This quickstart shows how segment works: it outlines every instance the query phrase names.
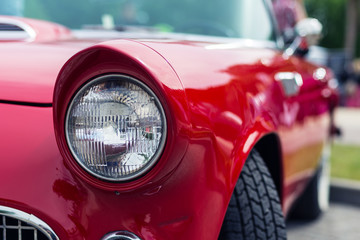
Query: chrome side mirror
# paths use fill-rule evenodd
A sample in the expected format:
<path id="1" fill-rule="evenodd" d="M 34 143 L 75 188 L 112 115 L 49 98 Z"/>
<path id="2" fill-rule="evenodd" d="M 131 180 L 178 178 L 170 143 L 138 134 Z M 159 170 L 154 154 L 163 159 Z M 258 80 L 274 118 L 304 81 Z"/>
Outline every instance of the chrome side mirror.
<path id="1" fill-rule="evenodd" d="M 295 29 L 297 33 L 300 37 L 306 38 L 307 44 L 309 46 L 315 45 L 318 44 L 319 40 L 321 39 L 322 29 L 322 25 L 317 19 L 313 18 L 307 18 L 300 21 L 296 24 Z"/>
<path id="2" fill-rule="evenodd" d="M 290 46 L 285 50 L 284 54 L 288 56 L 295 55 L 293 54 L 297 53 L 302 56 L 305 55 L 309 47 L 318 44 L 322 36 L 322 25 L 317 19 L 313 18 L 305 18 L 297 23 L 295 27 L 296 32 L 297 36 Z"/>

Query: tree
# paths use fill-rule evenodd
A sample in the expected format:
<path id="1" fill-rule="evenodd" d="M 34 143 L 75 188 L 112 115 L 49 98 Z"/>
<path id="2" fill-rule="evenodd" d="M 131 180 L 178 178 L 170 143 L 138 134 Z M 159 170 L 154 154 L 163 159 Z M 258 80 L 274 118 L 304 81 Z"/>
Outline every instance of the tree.
<path id="1" fill-rule="evenodd" d="M 345 49 L 347 50 L 350 57 L 354 57 L 355 55 L 357 37 L 357 33 L 359 17 L 358 17 L 360 2 L 359 0 L 347 0 L 346 15 L 346 26 L 345 45 Z"/>
<path id="2" fill-rule="evenodd" d="M 307 9 L 309 17 L 313 17 L 318 19 L 323 25 L 323 38 L 321 42 L 321 45 L 328 48 L 344 48 L 345 20 L 346 8 L 345 4 L 345 0 L 305 0 L 306 9 Z"/>

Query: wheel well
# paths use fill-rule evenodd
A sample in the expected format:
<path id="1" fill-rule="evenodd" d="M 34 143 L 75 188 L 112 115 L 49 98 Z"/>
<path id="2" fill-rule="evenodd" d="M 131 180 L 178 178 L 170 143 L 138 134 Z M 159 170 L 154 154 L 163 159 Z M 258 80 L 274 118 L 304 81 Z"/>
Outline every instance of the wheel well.
<path id="1" fill-rule="evenodd" d="M 283 171 L 280 140 L 276 134 L 272 133 L 264 136 L 257 142 L 254 148 L 257 150 L 263 159 L 271 175 L 276 186 L 277 191 L 279 195 L 280 200 L 282 200 L 282 193 Z"/>

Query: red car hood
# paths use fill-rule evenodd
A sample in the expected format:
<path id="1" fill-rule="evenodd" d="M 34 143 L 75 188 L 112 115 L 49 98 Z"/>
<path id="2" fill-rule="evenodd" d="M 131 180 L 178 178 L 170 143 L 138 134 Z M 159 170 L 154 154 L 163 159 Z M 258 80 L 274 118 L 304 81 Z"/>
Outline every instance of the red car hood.
<path id="1" fill-rule="evenodd" d="M 55 81 L 61 68 L 68 59 L 77 52 L 90 44 L 85 43 L 81 44 L 69 44 L 21 43 L 0 43 L 0 50 L 1 54 L 0 63 L 0 100 L 5 101 L 27 102 L 36 103 L 51 103 Z"/>
<path id="2" fill-rule="evenodd" d="M 0 43 L 0 50 L 1 54 L 0 63 L 0 101 L 20 102 L 46 104 L 51 104 L 53 95 L 54 86 L 59 72 L 68 59 L 76 53 L 105 39 L 101 40 L 87 41 L 71 40 L 41 43 L 36 42 L 28 43 L 24 42 L 6 43 Z M 190 45 L 202 47 L 207 44 L 192 44 Z M 150 44 L 152 41 L 146 41 L 146 45 Z"/>

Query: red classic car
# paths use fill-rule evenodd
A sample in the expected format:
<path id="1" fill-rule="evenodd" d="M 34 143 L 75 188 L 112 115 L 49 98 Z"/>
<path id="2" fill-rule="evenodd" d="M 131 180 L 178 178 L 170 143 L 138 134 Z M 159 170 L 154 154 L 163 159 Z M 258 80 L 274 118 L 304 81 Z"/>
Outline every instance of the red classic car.
<path id="1" fill-rule="evenodd" d="M 90 239 L 115 240 L 160 239 L 286 239 L 285 218 L 291 214 L 306 218 L 315 218 L 326 208 L 328 185 L 328 143 L 333 125 L 332 112 L 337 102 L 336 82 L 326 68 L 309 63 L 303 57 L 305 47 L 320 34 L 321 27 L 315 19 L 306 19 L 297 24 L 298 36 L 290 46 L 284 47 L 276 26 L 270 1 L 257 0 L 230 1 L 226 4 L 222 1 L 106 1 L 121 7 L 117 15 L 103 14 L 101 27 L 91 20 L 85 29 L 71 31 L 61 25 L 28 18 L 0 16 L 0 131 L 1 135 L 0 204 L 0 239 Z M 79 9 L 74 21 L 82 19 Z M 89 1 L 89 4 L 99 4 L 103 1 Z M 60 5 L 64 1 L 52 1 Z M 57 17 L 55 10 L 50 16 Z M 72 8 L 67 7 L 69 16 Z"/>

